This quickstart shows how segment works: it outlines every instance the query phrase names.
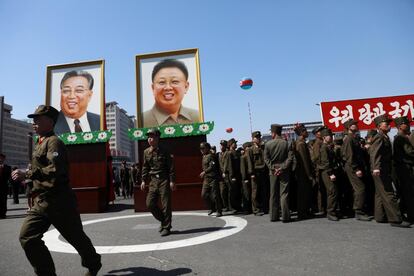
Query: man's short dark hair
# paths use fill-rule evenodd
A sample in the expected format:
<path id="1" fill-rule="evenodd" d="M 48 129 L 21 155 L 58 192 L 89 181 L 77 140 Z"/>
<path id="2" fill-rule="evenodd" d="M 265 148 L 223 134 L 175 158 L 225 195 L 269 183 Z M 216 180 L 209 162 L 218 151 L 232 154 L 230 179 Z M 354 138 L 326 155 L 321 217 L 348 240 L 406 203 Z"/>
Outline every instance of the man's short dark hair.
<path id="1" fill-rule="evenodd" d="M 188 70 L 185 64 L 182 62 L 178 60 L 174 59 L 164 59 L 155 65 L 152 72 L 152 81 L 153 81 L 155 76 L 161 69 L 166 68 L 177 68 L 182 71 L 185 76 L 186 80 L 188 80 Z"/>
<path id="2" fill-rule="evenodd" d="M 6 155 L 2 153 L 0 153 L 0 157 L 6 158 Z"/>
<path id="3" fill-rule="evenodd" d="M 92 76 L 89 72 L 78 70 L 73 70 L 66 73 L 65 74 L 61 81 L 60 86 L 61 90 L 63 87 L 63 83 L 68 79 L 72 77 L 76 77 L 78 76 L 86 78 L 88 82 L 89 88 L 89 90 L 92 90 L 94 84 L 94 80 Z"/>

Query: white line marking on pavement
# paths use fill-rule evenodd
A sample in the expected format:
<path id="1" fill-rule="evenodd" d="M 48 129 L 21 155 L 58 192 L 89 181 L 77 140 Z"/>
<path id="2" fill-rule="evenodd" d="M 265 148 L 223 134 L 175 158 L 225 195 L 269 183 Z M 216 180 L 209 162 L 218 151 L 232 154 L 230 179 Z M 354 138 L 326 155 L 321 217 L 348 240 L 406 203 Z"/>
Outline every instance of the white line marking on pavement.
<path id="1" fill-rule="evenodd" d="M 124 253 L 143 252 L 179 248 L 201 244 L 213 241 L 230 236 L 239 232 L 245 228 L 247 224 L 246 220 L 242 218 L 233 216 L 225 216 L 217 218 L 225 221 L 225 225 L 220 229 L 216 231 L 199 236 L 186 239 L 157 243 L 156 243 L 116 246 L 94 246 L 98 254 L 111 254 Z M 78 253 L 70 244 L 59 240 L 60 233 L 55 229 L 45 232 L 43 239 L 50 251 L 65 253 Z M 133 215 L 121 216 L 91 220 L 83 222 L 83 225 L 87 225 L 96 223 L 122 219 L 135 218 L 153 216 L 150 214 L 141 214 L 137 215 Z M 204 213 L 200 213 L 185 212 L 181 213 L 173 213 L 173 216 L 208 216 Z"/>

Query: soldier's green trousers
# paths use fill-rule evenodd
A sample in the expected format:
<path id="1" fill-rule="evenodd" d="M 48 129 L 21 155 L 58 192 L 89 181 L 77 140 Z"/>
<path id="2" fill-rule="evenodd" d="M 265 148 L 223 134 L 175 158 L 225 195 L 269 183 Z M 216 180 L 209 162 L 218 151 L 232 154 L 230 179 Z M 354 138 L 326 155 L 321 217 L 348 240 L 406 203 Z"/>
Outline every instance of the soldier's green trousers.
<path id="1" fill-rule="evenodd" d="M 395 194 L 394 189 L 392 185 L 392 179 L 390 173 L 382 172 L 380 176 L 373 176 L 374 181 L 375 185 L 375 211 L 374 215 L 376 221 L 381 222 L 387 221 L 391 223 L 400 223 L 402 220 L 401 214 L 398 203 L 398 199 Z"/>
<path id="2" fill-rule="evenodd" d="M 171 199 L 171 191 L 170 184 L 168 179 L 164 178 L 159 179 L 152 175 L 149 185 L 149 190 L 147 196 L 146 203 L 147 207 L 150 211 L 154 217 L 156 219 L 161 222 L 161 228 L 170 230 L 172 226 L 171 222 L 172 218 Z M 158 199 L 160 199 L 162 207 L 160 208 L 158 205 Z"/>
<path id="3" fill-rule="evenodd" d="M 33 199 L 34 204 L 31 210 L 29 210 L 22 226 L 19 239 L 27 257 L 37 275 L 56 275 L 54 263 L 48 249 L 45 245 L 42 239 L 44 233 L 53 225 L 67 241 L 70 244 L 76 249 L 81 257 L 82 265 L 90 270 L 98 270 L 101 266 L 101 257 L 96 252 L 90 240 L 84 232 L 79 213 L 76 208 L 76 200 L 71 190 L 69 193 L 41 194 Z"/>
<path id="4" fill-rule="evenodd" d="M 399 183 L 400 192 L 399 193 L 401 196 L 401 203 L 403 207 L 407 214 L 407 217 L 410 222 L 414 222 L 414 168 L 408 165 L 402 165 L 396 168 L 396 173 Z"/>
<path id="5" fill-rule="evenodd" d="M 322 177 L 323 182 L 325 186 L 327 194 L 327 214 L 336 216 L 336 210 L 338 206 L 337 198 L 337 194 L 338 195 L 336 182 L 332 181 L 326 171 L 321 171 Z"/>
<path id="6" fill-rule="evenodd" d="M 203 184 L 202 189 L 201 195 L 205 202 L 208 208 L 219 213 L 223 212 L 222 211 L 222 205 L 219 188 L 219 184 L 217 180 L 205 180 Z"/>
<path id="7" fill-rule="evenodd" d="M 364 212 L 365 196 L 365 184 L 362 179 L 355 174 L 351 167 L 347 166 L 345 166 L 345 171 L 350 183 L 351 183 L 353 190 L 354 200 L 353 205 L 353 209 L 357 212 Z"/>
<path id="8" fill-rule="evenodd" d="M 270 218 L 271 221 L 275 221 L 279 220 L 279 214 L 281 208 L 282 216 L 283 221 L 290 221 L 289 198 L 289 173 L 285 172 L 278 176 L 270 175 L 270 198 L 269 202 Z"/>

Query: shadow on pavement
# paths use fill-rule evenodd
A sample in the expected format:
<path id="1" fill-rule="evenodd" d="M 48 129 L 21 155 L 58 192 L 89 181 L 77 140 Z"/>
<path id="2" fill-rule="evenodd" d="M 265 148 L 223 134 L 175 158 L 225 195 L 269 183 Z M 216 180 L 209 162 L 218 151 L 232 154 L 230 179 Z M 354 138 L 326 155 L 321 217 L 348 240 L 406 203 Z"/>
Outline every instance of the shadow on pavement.
<path id="1" fill-rule="evenodd" d="M 178 268 L 166 271 L 160 270 L 154 268 L 140 267 L 130 267 L 132 268 L 127 268 L 118 270 L 114 270 L 107 272 L 109 273 L 104 275 L 107 276 L 113 276 L 120 275 L 124 276 L 125 275 L 129 276 L 148 275 L 154 275 L 171 276 L 182 275 L 187 274 L 192 272 L 192 270 L 188 268 Z M 120 274 L 115 274 L 117 273 L 122 273 Z"/>
<path id="2" fill-rule="evenodd" d="M 190 234 L 204 232 L 212 232 L 221 230 L 225 230 L 235 228 L 234 226 L 228 226 L 226 227 L 213 227 L 199 228 L 186 230 L 182 231 L 176 230 L 171 231 L 171 234 L 177 235 L 182 234 Z"/>
<path id="3" fill-rule="evenodd" d="M 129 209 L 134 209 L 134 204 L 122 204 L 124 203 L 116 204 L 117 203 L 108 205 L 108 210 L 107 208 L 106 212 L 118 212 Z"/>

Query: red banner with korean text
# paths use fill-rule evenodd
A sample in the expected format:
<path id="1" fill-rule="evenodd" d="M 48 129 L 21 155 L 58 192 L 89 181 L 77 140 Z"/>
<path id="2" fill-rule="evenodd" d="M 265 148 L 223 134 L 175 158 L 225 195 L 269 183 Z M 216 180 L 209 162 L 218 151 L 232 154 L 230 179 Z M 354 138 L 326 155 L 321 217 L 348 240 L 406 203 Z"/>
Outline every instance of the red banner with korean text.
<path id="1" fill-rule="evenodd" d="M 343 123 L 352 118 L 359 121 L 358 125 L 360 130 L 367 130 L 375 128 L 374 118 L 381 115 L 386 114 L 393 119 L 399 117 L 406 116 L 411 120 L 414 116 L 414 94 L 407 95 L 373 98 L 348 100 L 328 102 L 322 102 L 320 103 L 323 124 L 327 126 L 334 132 L 338 132 L 343 131 Z M 395 123 L 390 123 L 393 128 Z"/>

